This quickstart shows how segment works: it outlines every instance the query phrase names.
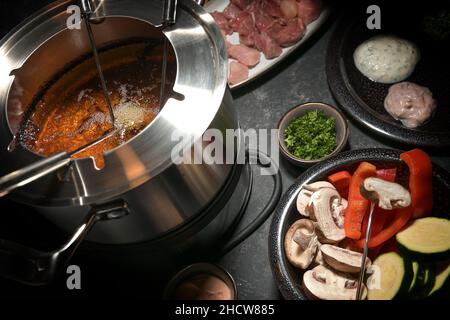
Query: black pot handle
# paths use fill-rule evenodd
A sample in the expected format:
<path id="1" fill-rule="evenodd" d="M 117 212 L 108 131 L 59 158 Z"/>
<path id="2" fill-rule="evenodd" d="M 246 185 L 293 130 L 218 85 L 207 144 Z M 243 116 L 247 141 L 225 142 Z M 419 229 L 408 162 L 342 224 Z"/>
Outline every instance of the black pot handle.
<path id="1" fill-rule="evenodd" d="M 50 283 L 54 277 L 61 269 L 65 267 L 70 258 L 71 258 L 82 241 L 97 221 L 118 219 L 129 214 L 129 209 L 124 201 L 120 200 L 104 204 L 92 206 L 81 225 L 67 242 L 54 251 L 48 252 L 39 251 L 8 240 L 0 239 L 0 275 L 6 278 L 30 285 L 44 285 Z"/>
<path id="2" fill-rule="evenodd" d="M 273 191 L 266 205 L 248 225 L 238 233 L 232 236 L 230 240 L 227 240 L 225 245 L 223 245 L 218 254 L 219 259 L 249 237 L 252 234 L 264 223 L 274 210 L 280 200 L 282 192 L 282 180 L 280 171 L 278 166 L 275 167 L 276 173 L 271 176 L 274 181 Z M 247 150 L 247 160 L 250 164 L 250 156 L 257 157 L 257 165 L 261 167 L 269 167 L 275 164 L 274 160 L 269 156 L 261 151 Z M 240 215 L 247 209 L 247 204 L 241 208 L 242 212 L 238 214 Z M 261 158 L 265 160 L 263 163 Z"/>

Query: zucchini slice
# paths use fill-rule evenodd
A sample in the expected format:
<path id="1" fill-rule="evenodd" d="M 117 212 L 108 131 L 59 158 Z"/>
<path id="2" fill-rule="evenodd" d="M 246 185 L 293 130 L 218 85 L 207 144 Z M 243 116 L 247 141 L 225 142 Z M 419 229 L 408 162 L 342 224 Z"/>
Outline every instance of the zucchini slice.
<path id="1" fill-rule="evenodd" d="M 435 266 L 428 263 L 419 264 L 416 281 L 409 294 L 411 297 L 421 299 L 427 297 L 432 289 L 435 283 Z"/>
<path id="2" fill-rule="evenodd" d="M 371 286 L 368 292 L 368 300 L 388 300 L 400 298 L 407 292 L 411 284 L 412 274 L 412 264 L 406 261 L 398 254 L 394 252 L 391 252 L 380 255 L 373 263 L 372 267 L 374 273 L 379 272 L 380 281 L 378 286 Z"/>
<path id="3" fill-rule="evenodd" d="M 414 220 L 408 227 L 396 234 L 396 239 L 402 252 L 407 256 L 415 260 L 444 260 L 448 258 L 450 254 L 450 220 L 442 218 L 430 217 Z"/>
<path id="4" fill-rule="evenodd" d="M 450 262 L 445 269 L 444 267 L 443 270 L 436 275 L 435 282 L 433 287 L 429 293 L 429 296 L 434 296 L 439 293 L 445 290 L 450 291 Z"/>
<path id="5" fill-rule="evenodd" d="M 417 261 L 413 261 L 412 264 L 412 271 L 413 275 L 412 276 L 412 280 L 410 286 L 408 290 L 409 293 L 411 293 L 417 282 L 418 272 L 419 267 L 419 263 Z"/>

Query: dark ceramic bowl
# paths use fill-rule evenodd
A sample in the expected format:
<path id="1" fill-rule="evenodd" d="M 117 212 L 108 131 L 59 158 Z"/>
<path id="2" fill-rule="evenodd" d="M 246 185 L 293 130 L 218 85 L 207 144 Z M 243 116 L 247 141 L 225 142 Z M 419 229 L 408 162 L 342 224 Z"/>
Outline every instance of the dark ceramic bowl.
<path id="1" fill-rule="evenodd" d="M 379 168 L 388 168 L 397 167 L 397 174 L 400 181 L 407 181 L 408 175 L 408 170 L 405 164 L 399 159 L 400 151 L 385 149 L 362 149 L 341 153 L 330 158 L 305 171 L 287 191 L 282 198 L 276 210 L 272 221 L 269 239 L 269 250 L 272 272 L 277 283 L 278 287 L 284 298 L 303 300 L 307 299 L 301 287 L 303 272 L 290 264 L 285 256 L 284 243 L 284 238 L 287 231 L 294 221 L 298 220 L 301 216 L 296 209 L 296 198 L 303 185 L 326 178 L 328 175 L 341 170 L 346 170 L 353 172 L 360 161 L 368 161 L 374 164 Z M 434 203 L 433 214 L 437 216 L 450 215 L 450 174 L 437 165 L 433 165 L 433 199 Z"/>
<path id="2" fill-rule="evenodd" d="M 280 149 L 282 153 L 287 159 L 289 161 L 295 165 L 305 167 L 309 167 L 338 153 L 344 148 L 347 142 L 349 132 L 346 118 L 343 115 L 337 108 L 327 104 L 316 102 L 312 102 L 299 105 L 293 108 L 283 115 L 278 124 L 278 140 Z M 328 155 L 319 159 L 309 160 L 302 159 L 295 156 L 289 152 L 285 143 L 285 129 L 291 122 L 295 118 L 302 116 L 305 112 L 317 110 L 323 111 L 326 116 L 334 118 L 336 127 L 336 148 Z"/>
<path id="3" fill-rule="evenodd" d="M 177 286 L 187 279 L 193 276 L 200 274 L 212 275 L 220 279 L 227 285 L 230 290 L 232 294 L 232 300 L 237 300 L 237 290 L 236 285 L 232 276 L 225 269 L 218 265 L 209 263 L 197 263 L 190 265 L 178 272 L 169 282 L 164 292 L 164 300 L 170 300 L 174 299 L 174 294 Z"/>
<path id="4" fill-rule="evenodd" d="M 449 4 L 444 5 L 440 3 L 431 6 L 406 6 L 397 1 L 384 1 L 383 6 L 382 30 L 368 30 L 367 25 L 366 2 L 362 1 L 350 7 L 335 28 L 328 46 L 326 60 L 326 71 L 328 83 L 334 98 L 345 113 L 351 118 L 369 130 L 386 138 L 402 144 L 435 147 L 450 147 L 450 82 L 449 37 L 445 41 L 432 38 L 423 30 L 423 22 L 425 18 L 437 15 Z M 391 85 L 379 83 L 370 80 L 357 70 L 353 60 L 353 52 L 363 41 L 379 34 L 392 34 L 410 40 L 420 48 L 421 58 L 412 74 L 404 81 L 410 81 L 429 88 L 438 104 L 434 115 L 423 125 L 416 128 L 407 128 L 388 114 L 384 107 L 384 100 Z M 398 16 L 409 17 L 402 23 L 398 23 Z"/>

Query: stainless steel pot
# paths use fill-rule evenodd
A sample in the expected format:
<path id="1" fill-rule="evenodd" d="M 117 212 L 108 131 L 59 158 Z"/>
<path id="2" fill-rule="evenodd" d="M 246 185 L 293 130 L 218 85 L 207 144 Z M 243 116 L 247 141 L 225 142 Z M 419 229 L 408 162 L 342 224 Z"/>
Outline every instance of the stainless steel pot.
<path id="1" fill-rule="evenodd" d="M 73 161 L 68 179 L 61 179 L 54 173 L 13 192 L 10 197 L 17 201 L 42 207 L 46 215 L 62 227 L 67 229 L 71 228 L 70 220 L 80 220 L 79 212 L 87 212 L 83 207 L 110 201 L 119 197 L 127 203 L 132 214 L 123 219 L 99 225 L 89 234 L 88 239 L 96 242 L 112 244 L 133 243 L 152 239 L 190 220 L 210 202 L 224 185 L 232 169 L 233 165 L 174 165 L 171 160 L 171 152 L 180 141 L 171 139 L 174 130 L 180 132 L 185 151 L 193 148 L 193 142 L 199 139 L 207 128 L 238 128 L 238 123 L 232 107 L 232 100 L 227 87 L 227 61 L 225 47 L 219 32 L 212 19 L 203 9 L 191 1 L 180 1 L 176 24 L 163 32 L 173 46 L 177 60 L 177 74 L 174 90 L 184 96 L 183 100 L 170 99 L 154 121 L 136 137 L 115 149 L 105 153 L 105 168 L 97 171 L 90 158 Z M 18 126 L 37 92 L 69 63 L 91 51 L 85 29 L 69 30 L 66 26 L 68 1 L 59 1 L 45 8 L 14 30 L 1 42 L 0 111 L 1 115 L 0 132 L 0 155 L 3 164 L 0 169 L 2 175 L 39 160 L 39 156 L 19 147 L 12 152 L 7 151 L 8 145 L 17 131 Z M 161 38 L 162 34 L 157 28 L 161 23 L 162 2 L 141 0 L 137 1 L 110 0 L 101 2 L 104 21 L 92 27 L 98 47 L 114 42 L 134 37 Z M 73 214 L 60 209 L 77 206 Z"/>
<path id="2" fill-rule="evenodd" d="M 159 243 L 158 247 L 182 248 L 188 245 L 210 242 L 220 237 L 236 218 L 241 204 L 228 205 L 224 204 L 236 189 L 242 194 L 250 179 L 248 173 L 242 174 L 243 166 L 228 164 L 174 164 L 171 160 L 171 151 L 182 141 L 182 148 L 188 154 L 195 153 L 194 144 L 209 127 L 221 130 L 238 128 L 238 121 L 232 106 L 232 100 L 227 84 L 227 54 L 220 32 L 213 20 L 200 6 L 189 0 L 180 0 L 176 24 L 163 31 L 173 47 L 177 62 L 177 74 L 173 90 L 185 97 L 181 100 L 169 99 L 155 120 L 138 135 L 126 143 L 104 154 L 105 168 L 96 170 L 91 159 L 77 159 L 62 173 L 50 174 L 9 194 L 12 200 L 32 206 L 64 230 L 75 233 L 68 243 L 51 253 L 43 253 L 0 240 L 0 254 L 25 257 L 30 264 L 27 274 L 11 276 L 29 283 L 46 283 L 61 259 L 67 260 L 85 235 L 92 244 L 127 245 L 148 242 Z M 74 61 L 90 52 L 86 30 L 68 30 L 66 9 L 74 2 L 62 0 L 47 6 L 13 30 L 0 43 L 0 157 L 2 161 L 0 176 L 39 160 L 42 158 L 18 145 L 13 151 L 8 151 L 8 147 L 33 101 L 42 87 Z M 99 2 L 101 6 L 96 18 L 102 18 L 92 27 L 98 48 L 133 37 L 159 39 L 164 36 L 158 28 L 161 23 L 162 2 L 143 0 L 108 0 Z M 234 150 L 227 150 L 234 157 L 243 145 L 239 135 Z M 175 131 L 181 134 L 178 140 L 170 139 Z M 95 221 L 108 220 L 98 224 L 87 234 Z M 1 271 L 16 273 L 1 265 Z M 175 244 L 169 240 L 175 233 L 176 237 Z"/>
<path id="3" fill-rule="evenodd" d="M 173 164 L 170 154 L 177 144 L 188 156 L 198 152 L 194 146 L 208 128 L 219 129 L 225 137 L 225 130 L 239 128 L 227 82 L 228 65 L 225 45 L 219 30 L 212 18 L 200 6 L 189 0 L 178 0 L 177 24 L 162 30 L 174 49 L 177 62 L 177 74 L 173 90 L 182 95 L 184 99 L 169 99 L 154 121 L 130 141 L 104 154 L 105 167 L 97 171 L 91 159 L 73 160 L 68 168 L 46 176 L 9 194 L 10 199 L 31 206 L 62 229 L 73 235 L 68 242 L 51 252 L 42 252 L 0 239 L 0 274 L 30 284 L 46 284 L 71 256 L 82 240 L 86 251 L 95 256 L 103 254 L 115 264 L 135 260 L 141 265 L 151 263 L 162 269 L 174 263 L 180 256 L 207 248 L 223 237 L 246 207 L 251 189 L 251 170 L 248 165 L 229 164 Z M 88 55 L 91 49 L 85 29 L 68 30 L 66 8 L 77 2 L 62 0 L 47 6 L 10 32 L 0 43 L 0 142 L 1 176 L 35 162 L 43 158 L 18 145 L 11 151 L 9 147 L 18 131 L 19 126 L 43 85 L 59 75 L 81 57 Z M 134 0 L 106 0 L 96 2 L 101 5 L 96 12 L 96 23 L 92 27 L 98 48 L 132 38 L 162 39 L 161 24 L 162 1 Z M 274 192 L 268 203 L 253 222 L 224 246 L 221 252 L 227 251 L 251 234 L 270 214 L 281 193 L 281 178 L 279 174 L 275 178 Z M 224 163 L 227 155 L 235 158 L 244 148 L 243 137 L 237 134 L 234 148 L 224 150 Z M 174 132 L 178 133 L 178 139 L 171 139 Z M 17 263 L 23 264 L 24 268 L 16 268 Z"/>

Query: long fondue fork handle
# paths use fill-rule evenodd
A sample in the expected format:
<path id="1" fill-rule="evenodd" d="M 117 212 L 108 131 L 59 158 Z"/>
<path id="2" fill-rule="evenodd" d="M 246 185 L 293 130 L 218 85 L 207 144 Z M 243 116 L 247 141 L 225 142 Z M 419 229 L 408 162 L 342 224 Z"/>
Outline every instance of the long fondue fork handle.
<path id="1" fill-rule="evenodd" d="M 19 169 L 4 176 L 0 178 L 0 198 L 6 195 L 15 189 L 21 187 L 34 181 L 46 175 L 59 169 L 68 164 L 71 160 L 70 155 L 66 152 L 62 152 L 55 155 L 41 160 L 23 168 Z"/>
<path id="2" fill-rule="evenodd" d="M 92 51 L 100 82 L 100 83 L 108 109 L 112 125 L 115 126 L 115 117 L 114 113 L 111 99 L 108 91 L 105 78 L 103 73 L 94 35 L 90 23 L 90 18 L 93 12 L 92 3 L 88 0 L 82 0 L 81 5 L 83 12 L 82 16 L 84 21 Z"/>
<path id="3" fill-rule="evenodd" d="M 177 0 L 165 0 L 163 10 L 163 18 L 162 27 L 164 28 L 174 24 L 176 22 Z M 163 53 L 161 75 L 160 98 L 160 108 L 162 108 L 165 102 L 165 92 L 167 63 L 168 53 L 168 39 L 164 36 L 163 45 Z"/>
<path id="4" fill-rule="evenodd" d="M 120 129 L 114 128 L 105 133 L 104 135 L 97 139 L 69 153 L 63 152 L 54 155 L 43 159 L 8 174 L 0 178 L 0 198 L 6 195 L 17 188 L 24 186 L 67 165 L 72 161 L 71 156 L 83 151 L 107 139 L 117 133 Z"/>
<path id="5" fill-rule="evenodd" d="M 365 241 L 363 255 L 361 263 L 361 270 L 359 276 L 357 291 L 356 296 L 356 300 L 361 300 L 363 284 L 366 268 L 366 263 L 368 252 L 368 245 L 371 233 L 371 228 L 372 220 L 375 204 L 374 202 L 371 202 L 370 210 L 367 228 Z"/>

